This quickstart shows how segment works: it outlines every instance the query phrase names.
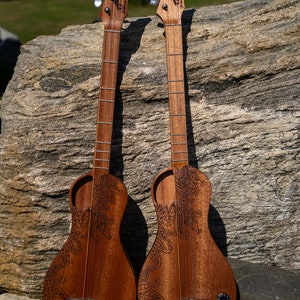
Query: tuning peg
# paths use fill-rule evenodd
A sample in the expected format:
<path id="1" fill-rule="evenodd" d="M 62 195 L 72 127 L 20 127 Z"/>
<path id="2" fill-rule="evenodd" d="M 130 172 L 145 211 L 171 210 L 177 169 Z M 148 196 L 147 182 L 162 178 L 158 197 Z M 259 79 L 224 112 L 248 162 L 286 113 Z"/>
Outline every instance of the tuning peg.
<path id="1" fill-rule="evenodd" d="M 94 6 L 96 7 L 100 7 L 102 4 L 102 0 L 94 0 Z"/>
<path id="2" fill-rule="evenodd" d="M 160 1 L 161 0 L 151 0 L 149 1 L 150 5 L 158 5 Z"/>

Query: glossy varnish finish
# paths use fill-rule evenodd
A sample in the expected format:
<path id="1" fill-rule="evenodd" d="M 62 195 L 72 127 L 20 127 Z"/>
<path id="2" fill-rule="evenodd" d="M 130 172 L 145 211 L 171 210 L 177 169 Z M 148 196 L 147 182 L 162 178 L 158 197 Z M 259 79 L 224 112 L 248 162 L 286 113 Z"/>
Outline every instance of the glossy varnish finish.
<path id="1" fill-rule="evenodd" d="M 158 230 L 156 239 L 148 255 L 140 275 L 138 283 L 138 300 L 145 300 L 236 300 L 236 285 L 232 270 L 211 236 L 208 226 L 208 215 L 211 193 L 211 186 L 207 177 L 196 168 L 189 166 L 188 161 L 187 133 L 186 126 L 185 93 L 181 16 L 184 8 L 183 2 L 178 0 L 161 0 L 157 11 L 165 26 L 167 59 L 171 152 L 171 167 L 160 173 L 156 178 L 152 186 L 152 196 L 158 220 Z"/>
<path id="2" fill-rule="evenodd" d="M 101 7 L 100 16 L 104 24 L 104 34 L 101 77 L 100 84 L 100 95 L 99 95 L 93 168 L 91 172 L 80 177 L 73 183 L 69 195 L 72 218 L 72 226 L 68 239 L 53 261 L 45 277 L 43 295 L 43 300 L 74 299 L 115 300 L 125 299 L 136 300 L 136 284 L 134 274 L 121 244 L 119 233 L 120 225 L 127 203 L 128 196 L 124 184 L 117 178 L 109 173 L 110 157 L 114 109 L 120 40 L 123 21 L 127 14 L 127 0 L 121 1 L 113 1 L 107 0 Z"/>

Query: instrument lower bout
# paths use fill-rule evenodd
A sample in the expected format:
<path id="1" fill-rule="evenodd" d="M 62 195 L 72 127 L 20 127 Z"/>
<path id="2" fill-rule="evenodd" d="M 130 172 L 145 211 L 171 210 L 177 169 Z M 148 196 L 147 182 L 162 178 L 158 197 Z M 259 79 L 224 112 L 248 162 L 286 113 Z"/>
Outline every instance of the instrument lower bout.
<path id="1" fill-rule="evenodd" d="M 139 300 L 161 299 L 170 300 L 236 300 L 236 286 L 232 271 L 227 261 L 211 236 L 208 225 L 208 212 L 210 203 L 211 187 L 209 180 L 202 172 L 188 165 L 180 169 L 167 169 L 157 176 L 152 186 L 152 196 L 158 220 L 158 229 L 156 238 L 140 274 L 138 285 L 138 292 Z"/>
<path id="2" fill-rule="evenodd" d="M 65 244 L 53 261 L 45 277 L 43 295 L 43 300 L 121 300 L 125 294 L 127 300 L 136 300 L 136 285 L 134 273 L 129 263 L 120 241 L 119 230 L 123 214 L 125 210 L 128 198 L 126 188 L 119 179 L 111 174 L 107 174 L 93 178 L 92 174 L 88 173 L 80 177 L 75 181 L 70 190 L 70 202 L 72 217 L 71 231 Z M 94 200 L 88 205 L 86 199 Z"/>

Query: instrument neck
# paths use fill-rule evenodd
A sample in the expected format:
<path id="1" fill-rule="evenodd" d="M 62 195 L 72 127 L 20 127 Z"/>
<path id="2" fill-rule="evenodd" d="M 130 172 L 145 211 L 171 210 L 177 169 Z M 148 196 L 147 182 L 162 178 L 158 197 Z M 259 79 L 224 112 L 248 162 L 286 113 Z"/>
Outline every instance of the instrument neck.
<path id="1" fill-rule="evenodd" d="M 102 58 L 102 62 L 100 84 L 100 89 L 98 101 L 98 108 L 96 128 L 96 137 L 94 150 L 93 173 L 95 175 L 101 175 L 109 173 L 112 138 L 114 113 L 118 68 L 120 37 L 121 30 L 113 30 L 105 28 L 104 29 L 103 47 Z"/>
<path id="2" fill-rule="evenodd" d="M 186 119 L 185 86 L 184 66 L 183 55 L 182 32 L 182 28 L 181 24 L 165 24 L 166 43 L 167 63 L 168 85 L 169 109 L 170 128 L 171 150 L 171 160 L 172 168 L 181 168 L 188 165 L 188 154 L 187 131 Z"/>

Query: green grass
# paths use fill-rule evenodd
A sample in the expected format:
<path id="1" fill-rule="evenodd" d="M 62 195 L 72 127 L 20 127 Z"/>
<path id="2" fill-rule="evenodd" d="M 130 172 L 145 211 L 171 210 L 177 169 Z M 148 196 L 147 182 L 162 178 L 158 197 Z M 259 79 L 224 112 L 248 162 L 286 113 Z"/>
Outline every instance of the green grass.
<path id="1" fill-rule="evenodd" d="M 99 9 L 94 7 L 93 0 L 20 0 L 2 1 L 0 0 L 0 12 L 1 16 L 0 21 L 0 26 L 18 35 L 22 43 L 24 43 L 40 35 L 50 35 L 59 33 L 62 28 L 68 25 L 77 24 L 83 24 L 92 23 L 95 18 L 97 17 Z M 156 7 L 150 6 L 136 6 L 129 3 L 129 17 L 134 17 L 151 15 L 155 15 L 156 11 Z M 202 5 L 207 5 L 233 2 L 237 0 L 186 0 L 186 7 L 198 7 Z"/>

